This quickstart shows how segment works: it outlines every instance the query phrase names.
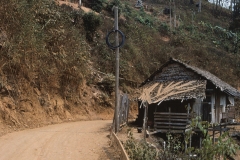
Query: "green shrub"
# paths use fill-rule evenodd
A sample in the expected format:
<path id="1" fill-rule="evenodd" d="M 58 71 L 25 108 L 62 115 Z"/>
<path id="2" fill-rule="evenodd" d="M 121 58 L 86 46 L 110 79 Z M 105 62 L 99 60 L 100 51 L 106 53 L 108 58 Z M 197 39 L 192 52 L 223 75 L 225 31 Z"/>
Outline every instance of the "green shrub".
<path id="1" fill-rule="evenodd" d="M 160 33 L 164 33 L 169 31 L 169 27 L 167 23 L 166 22 L 162 22 L 159 27 L 158 29 Z"/>
<path id="2" fill-rule="evenodd" d="M 180 139 L 181 139 L 181 135 L 179 134 L 173 134 L 167 133 L 166 135 L 167 139 L 166 144 L 164 145 L 166 145 L 164 150 L 160 150 L 159 154 L 158 155 L 159 159 L 161 160 L 176 159 L 182 157 L 183 153 L 182 155 L 182 148 L 184 148 Z"/>
<path id="3" fill-rule="evenodd" d="M 206 136 L 202 142 L 202 146 L 200 149 L 196 149 L 196 153 L 199 155 L 199 159 L 204 160 L 215 159 L 219 159 L 217 158 L 221 157 L 224 159 L 225 159 L 229 156 L 230 156 L 234 155 L 239 148 L 239 147 L 229 135 L 228 131 L 227 133 L 226 131 L 225 133 L 219 136 L 218 140 L 219 141 L 214 144 L 213 143 L 213 139 L 211 138 L 209 134 L 205 134 Z M 201 129 L 203 133 L 204 133 L 208 132 L 200 124 L 199 128 Z"/>
<path id="4" fill-rule="evenodd" d="M 101 12 L 103 8 L 104 4 L 103 6 L 104 0 L 94 0 L 94 2 L 91 7 L 93 10 L 97 12 Z"/>
<path id="5" fill-rule="evenodd" d="M 147 159 L 152 160 L 157 159 L 162 160 L 185 159 L 189 159 L 189 155 L 196 154 L 197 156 L 195 159 L 201 160 L 220 159 L 220 157 L 227 160 L 227 157 L 234 155 L 239 147 L 232 139 L 227 132 L 219 136 L 218 141 L 213 145 L 213 140 L 207 132 L 207 128 L 209 127 L 209 123 L 204 121 L 199 122 L 198 117 L 192 120 L 191 126 L 199 128 L 202 132 L 202 136 L 204 136 L 204 140 L 202 142 L 202 147 L 198 149 L 193 147 L 187 147 L 184 153 L 184 142 L 189 145 L 190 137 L 194 133 L 191 129 L 186 133 L 185 138 L 186 139 L 182 140 L 182 135 L 178 134 L 173 134 L 167 133 L 166 135 L 167 139 L 165 145 L 165 147 L 162 151 L 161 149 L 157 151 L 147 143 L 143 141 L 138 142 L 138 141 L 134 139 L 132 133 L 130 132 L 128 139 L 124 145 L 125 148 L 130 158 L 136 160 L 143 160 Z"/>
<path id="6" fill-rule="evenodd" d="M 99 26 L 100 28 L 101 22 L 101 21 L 100 17 L 92 12 L 88 13 L 87 13 L 83 15 L 83 23 L 85 24 L 83 24 L 86 31 L 87 32 L 86 37 L 89 41 L 93 41 L 94 32 L 96 31 Z"/>
<path id="7" fill-rule="evenodd" d="M 143 141 L 137 142 L 133 137 L 133 135 L 131 131 L 130 134 L 125 144 L 124 142 L 124 147 L 127 152 L 130 159 L 135 160 L 152 160 L 157 159 L 157 154 L 156 149 L 152 148 L 149 144 Z"/>

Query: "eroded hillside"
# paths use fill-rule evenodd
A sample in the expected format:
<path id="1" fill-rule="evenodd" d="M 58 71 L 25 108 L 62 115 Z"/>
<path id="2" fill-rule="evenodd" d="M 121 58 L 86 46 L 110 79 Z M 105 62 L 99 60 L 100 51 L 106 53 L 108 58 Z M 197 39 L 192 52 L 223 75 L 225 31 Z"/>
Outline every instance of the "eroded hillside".
<path id="1" fill-rule="evenodd" d="M 94 32 L 88 33 L 84 23 L 84 17 L 88 8 L 79 9 L 77 4 L 47 0 L 37 1 L 22 0 L 22 1 L 11 0 L 0 2 L 0 100 L 0 125 L 2 133 L 23 128 L 36 127 L 48 124 L 72 120 L 101 119 L 111 119 L 113 115 L 114 103 L 114 84 L 115 56 L 114 51 L 108 48 L 105 43 L 105 37 L 107 32 L 113 29 L 113 15 L 112 10 L 113 2 L 104 0 L 100 13 L 95 13 L 93 17 L 100 21 Z M 194 12 L 196 7 L 182 1 L 177 1 L 175 12 L 178 18 L 176 22 L 177 28 L 170 28 L 169 21 L 169 14 L 163 14 L 163 10 L 169 5 L 164 1 L 155 2 L 147 1 L 148 9 L 139 9 L 134 7 L 135 1 L 126 1 L 119 3 L 120 13 L 119 26 L 126 36 L 126 42 L 120 50 L 120 63 L 121 91 L 129 93 L 131 99 L 136 98 L 136 89 L 128 82 L 140 83 L 170 58 L 173 57 L 209 71 L 235 87 L 239 87 L 240 67 L 239 48 L 234 41 L 234 37 L 225 37 L 230 23 L 231 14 L 223 9 L 220 14 L 211 12 L 212 6 L 205 1 L 201 13 Z M 136 102 L 132 101 L 131 105 L 136 107 Z M 89 8 L 87 1 L 83 1 Z"/>

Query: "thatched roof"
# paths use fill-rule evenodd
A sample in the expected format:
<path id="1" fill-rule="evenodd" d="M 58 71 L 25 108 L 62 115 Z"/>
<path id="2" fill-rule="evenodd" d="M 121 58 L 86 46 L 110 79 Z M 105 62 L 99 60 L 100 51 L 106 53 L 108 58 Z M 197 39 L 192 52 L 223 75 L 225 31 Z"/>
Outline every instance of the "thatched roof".
<path id="1" fill-rule="evenodd" d="M 163 68 L 170 64 L 175 63 L 177 63 L 183 66 L 188 69 L 189 69 L 199 75 L 204 79 L 211 82 L 212 83 L 218 88 L 220 88 L 220 90 L 232 96 L 240 98 L 240 91 L 239 91 L 231 86 L 214 75 L 209 72 L 198 68 L 193 66 L 191 66 L 179 60 L 171 58 L 170 61 L 169 61 L 162 66 L 147 79 L 139 86 L 142 86 L 150 82 L 151 81 L 153 81 L 153 79 L 157 74 L 161 72 Z"/>
<path id="2" fill-rule="evenodd" d="M 139 98 L 139 100 L 148 102 L 148 104 L 157 103 L 164 101 L 171 100 L 179 99 L 182 100 L 188 99 L 199 98 L 203 99 L 205 98 L 206 80 L 192 80 L 190 81 L 180 81 L 164 82 L 152 81 L 143 86 L 143 90 L 141 95 Z"/>

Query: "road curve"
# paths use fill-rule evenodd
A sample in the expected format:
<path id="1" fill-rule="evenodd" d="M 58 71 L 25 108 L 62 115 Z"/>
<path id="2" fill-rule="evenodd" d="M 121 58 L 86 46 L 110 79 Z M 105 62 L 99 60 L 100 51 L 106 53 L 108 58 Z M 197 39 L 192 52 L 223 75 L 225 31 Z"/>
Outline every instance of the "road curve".
<path id="1" fill-rule="evenodd" d="M 111 124 L 111 121 L 106 121 L 101 120 L 97 121 L 83 121 L 67 123 L 52 125 L 40 128 L 26 130 L 18 132 L 11 133 L 0 137 L 0 160 L 83 160 L 100 160 L 104 153 L 104 149 L 108 148 L 108 142 L 109 128 Z"/>

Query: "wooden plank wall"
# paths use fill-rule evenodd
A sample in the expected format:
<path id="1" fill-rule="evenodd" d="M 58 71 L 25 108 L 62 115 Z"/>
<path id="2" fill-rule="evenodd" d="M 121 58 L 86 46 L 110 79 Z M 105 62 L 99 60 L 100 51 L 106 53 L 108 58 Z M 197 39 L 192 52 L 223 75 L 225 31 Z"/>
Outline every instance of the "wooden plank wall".
<path id="1" fill-rule="evenodd" d="M 154 115 L 154 126 L 155 130 L 156 130 L 163 133 L 169 132 L 176 133 L 184 133 L 187 128 L 189 127 L 191 120 L 192 115 L 191 115 L 187 113 L 180 113 L 162 112 L 155 112 Z"/>
<path id="2" fill-rule="evenodd" d="M 119 116 L 119 124 L 120 126 L 128 122 L 129 105 L 129 102 L 127 94 L 122 94 L 124 95 L 120 95 L 120 101 Z"/>

